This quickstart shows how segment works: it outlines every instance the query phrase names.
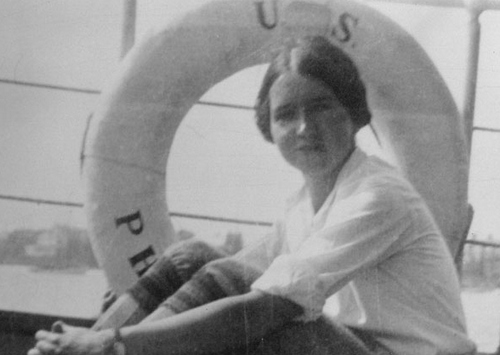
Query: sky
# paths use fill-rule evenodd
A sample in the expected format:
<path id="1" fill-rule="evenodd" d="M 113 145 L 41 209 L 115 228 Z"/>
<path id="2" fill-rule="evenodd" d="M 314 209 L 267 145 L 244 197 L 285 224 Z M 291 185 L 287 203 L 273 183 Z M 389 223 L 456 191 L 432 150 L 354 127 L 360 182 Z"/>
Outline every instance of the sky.
<path id="1" fill-rule="evenodd" d="M 210 107 L 195 106 L 179 128 L 167 169 L 168 199 L 171 211 L 270 221 L 279 209 L 279 201 L 299 184 L 300 177 L 282 162 L 273 146 L 263 142 L 253 123 L 251 113 Z M 0 79 L 15 80 L 101 90 L 116 69 L 119 61 L 122 1 L 118 0 L 8 0 L 0 3 L 0 71 Z M 97 101 L 97 96 L 10 85 L 0 84 L 0 194 L 65 201 L 82 202 L 79 156 L 87 118 Z M 373 5 L 409 31 L 423 46 L 442 74 L 460 108 L 462 107 L 465 83 L 467 36 L 467 18 L 465 10 L 436 8 L 425 6 L 377 4 Z M 500 221 L 496 213 L 500 208 L 500 168 L 496 162 L 500 153 L 500 135 L 477 132 L 474 138 L 471 172 L 470 199 L 476 210 L 473 230 L 481 235 L 496 234 L 500 239 Z M 500 67 L 500 45 L 497 40 L 500 33 L 500 12 L 488 11 L 481 16 L 482 32 L 480 64 L 476 110 L 476 125 L 500 128 Z M 0 231 L 24 227 L 40 228 L 58 224 L 85 225 L 85 218 L 81 210 L 0 200 Z M 182 13 L 200 5 L 203 1 L 185 0 L 173 1 L 139 0 L 136 38 L 140 39 L 152 26 L 160 26 L 179 17 Z M 252 105 L 264 67 L 256 67 L 237 74 L 212 89 L 203 99 L 247 105 Z M 207 229 L 206 225 L 179 219 L 178 223 L 181 228 Z"/>

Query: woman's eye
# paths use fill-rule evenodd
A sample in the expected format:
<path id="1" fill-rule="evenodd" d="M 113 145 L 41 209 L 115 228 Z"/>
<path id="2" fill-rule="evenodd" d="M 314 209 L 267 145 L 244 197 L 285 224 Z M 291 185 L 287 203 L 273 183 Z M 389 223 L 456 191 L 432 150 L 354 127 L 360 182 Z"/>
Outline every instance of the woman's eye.
<path id="1" fill-rule="evenodd" d="M 329 110 L 333 107 L 332 106 L 329 102 L 317 102 L 305 108 L 305 111 L 309 113 L 317 113 Z"/>
<path id="2" fill-rule="evenodd" d="M 277 112 L 276 112 L 274 116 L 275 120 L 285 122 L 293 120 L 295 116 L 295 114 L 293 110 L 281 110 Z"/>

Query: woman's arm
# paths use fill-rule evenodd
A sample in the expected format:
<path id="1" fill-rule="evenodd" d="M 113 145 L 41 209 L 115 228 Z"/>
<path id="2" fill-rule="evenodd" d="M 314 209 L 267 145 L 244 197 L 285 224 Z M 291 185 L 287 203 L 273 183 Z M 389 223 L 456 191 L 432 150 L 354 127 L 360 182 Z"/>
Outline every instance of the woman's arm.
<path id="1" fill-rule="evenodd" d="M 303 313 L 301 307 L 286 299 L 274 296 L 257 291 L 253 291 L 244 295 L 229 297 L 222 299 L 172 317 L 123 328 L 122 333 L 127 350 L 127 355 L 144 354 L 178 354 L 211 353 L 230 348 L 244 347 L 261 338 L 270 331 L 278 328 Z"/>
<path id="2" fill-rule="evenodd" d="M 302 313 L 301 307 L 286 299 L 257 291 L 253 291 L 243 295 L 227 297 L 171 317 L 127 327 L 121 329 L 127 355 L 180 354 L 191 354 L 212 353 L 231 348 L 244 348 L 273 330 L 298 316 Z M 50 332 L 44 330 L 37 332 L 36 337 L 38 341 L 35 347 L 29 351 L 27 355 L 100 355 L 113 353 L 112 348 L 114 335 L 113 330 L 109 329 L 95 332 L 89 329 L 69 326 L 61 323 Z"/>

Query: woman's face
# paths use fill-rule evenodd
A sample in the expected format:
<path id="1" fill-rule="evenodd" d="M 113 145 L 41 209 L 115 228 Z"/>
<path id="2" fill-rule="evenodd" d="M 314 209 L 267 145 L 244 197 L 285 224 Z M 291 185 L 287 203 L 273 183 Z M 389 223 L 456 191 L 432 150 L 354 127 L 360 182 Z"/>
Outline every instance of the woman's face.
<path id="1" fill-rule="evenodd" d="M 278 78 L 272 86 L 269 94 L 270 102 L 270 125 L 272 138 L 285 160 L 304 174 L 309 176 L 329 174 L 338 169 L 350 153 L 354 147 L 356 130 L 348 112 L 340 103 L 331 89 L 321 82 L 315 79 L 311 79 L 294 73 L 286 73 Z"/>

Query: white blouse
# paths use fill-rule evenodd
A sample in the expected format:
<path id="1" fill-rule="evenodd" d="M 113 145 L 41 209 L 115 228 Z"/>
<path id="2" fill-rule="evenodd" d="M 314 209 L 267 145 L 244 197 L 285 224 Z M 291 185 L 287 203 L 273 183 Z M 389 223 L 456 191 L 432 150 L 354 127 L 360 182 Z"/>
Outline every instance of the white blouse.
<path id="1" fill-rule="evenodd" d="M 474 350 L 474 344 L 467 338 L 458 280 L 451 255 L 424 201 L 395 168 L 375 157 L 369 157 L 358 148 L 344 166 L 333 189 L 318 212 L 314 214 L 308 192 L 303 188 L 288 200 L 282 217 L 276 222 L 272 231 L 265 239 L 241 251 L 237 256 L 264 272 L 254 283 L 252 289 L 284 297 L 302 306 L 304 312 L 299 320 L 308 321 L 316 320 L 322 315 L 333 317 L 343 324 L 366 330 L 396 354 L 464 354 Z M 326 300 L 333 295 L 337 298 L 338 309 L 333 312 L 332 307 L 325 307 Z"/>

